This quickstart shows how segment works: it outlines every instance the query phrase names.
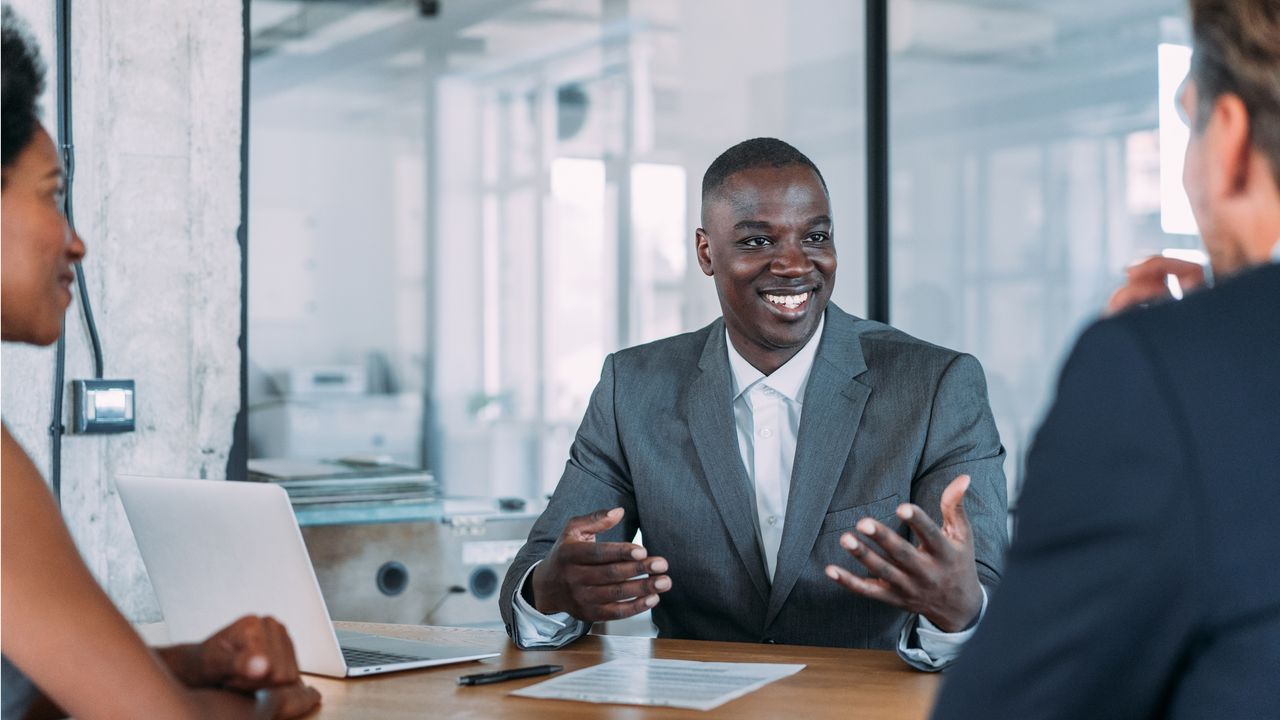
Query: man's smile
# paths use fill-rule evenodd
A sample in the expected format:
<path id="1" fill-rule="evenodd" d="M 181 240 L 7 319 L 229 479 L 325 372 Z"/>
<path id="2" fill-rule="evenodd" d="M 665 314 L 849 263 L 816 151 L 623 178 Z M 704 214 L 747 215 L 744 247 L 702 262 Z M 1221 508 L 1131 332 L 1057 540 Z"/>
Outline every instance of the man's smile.
<path id="1" fill-rule="evenodd" d="M 808 308 L 810 299 L 819 289 L 815 287 L 803 287 L 805 288 L 781 289 L 772 289 L 763 291 L 759 294 L 774 310 L 780 313 L 785 317 L 795 318 L 803 315 Z"/>

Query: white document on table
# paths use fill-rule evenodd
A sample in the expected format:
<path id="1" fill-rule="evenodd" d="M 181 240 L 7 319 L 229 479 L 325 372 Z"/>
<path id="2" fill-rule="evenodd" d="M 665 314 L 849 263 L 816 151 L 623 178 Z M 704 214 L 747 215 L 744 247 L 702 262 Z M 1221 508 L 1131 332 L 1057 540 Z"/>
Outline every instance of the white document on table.
<path id="1" fill-rule="evenodd" d="M 604 703 L 672 707 L 699 710 L 709 710 L 754 691 L 767 684 L 800 671 L 805 664 L 738 663 L 626 658 L 615 660 L 574 672 L 515 691 L 510 694 L 524 697 Z"/>

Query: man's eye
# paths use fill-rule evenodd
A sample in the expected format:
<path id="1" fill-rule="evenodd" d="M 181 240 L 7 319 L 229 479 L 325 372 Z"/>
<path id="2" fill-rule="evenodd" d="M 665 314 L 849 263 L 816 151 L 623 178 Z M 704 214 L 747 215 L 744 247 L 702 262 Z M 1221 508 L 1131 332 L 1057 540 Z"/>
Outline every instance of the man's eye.
<path id="1" fill-rule="evenodd" d="M 758 236 L 745 239 L 740 243 L 749 247 L 761 247 L 766 245 L 770 242 L 768 238 Z"/>
<path id="2" fill-rule="evenodd" d="M 821 243 L 825 242 L 829 240 L 829 236 L 824 233 L 812 233 L 806 238 L 808 242 L 813 243 Z"/>

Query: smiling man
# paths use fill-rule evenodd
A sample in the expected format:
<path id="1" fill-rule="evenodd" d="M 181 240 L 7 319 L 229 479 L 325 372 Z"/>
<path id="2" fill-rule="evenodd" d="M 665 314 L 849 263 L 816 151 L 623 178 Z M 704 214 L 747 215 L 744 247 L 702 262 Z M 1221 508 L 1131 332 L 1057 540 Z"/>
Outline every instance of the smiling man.
<path id="1" fill-rule="evenodd" d="M 520 647 L 559 646 L 586 634 L 592 622 L 625 618 L 651 608 L 662 637 L 896 649 L 908 663 L 925 670 L 948 665 L 982 616 L 987 588 L 997 584 L 1007 522 L 1003 454 L 988 404 L 982 370 L 974 358 L 928 344 L 884 325 L 850 316 L 829 303 L 837 268 L 834 226 L 825 180 L 809 158 L 779 139 L 759 138 L 733 146 L 713 162 L 703 180 L 702 226 L 695 234 L 700 269 L 715 281 L 723 317 L 701 330 L 618 352 L 607 358 L 559 485 L 504 581 L 500 604 L 508 632 Z M 645 547 L 631 542 L 643 529 Z"/>

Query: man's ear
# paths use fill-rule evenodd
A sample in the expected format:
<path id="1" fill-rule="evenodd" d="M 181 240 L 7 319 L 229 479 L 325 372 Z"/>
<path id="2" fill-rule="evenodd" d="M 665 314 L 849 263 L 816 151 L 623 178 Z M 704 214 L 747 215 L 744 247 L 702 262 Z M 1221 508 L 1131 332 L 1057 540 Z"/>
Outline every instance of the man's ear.
<path id="1" fill-rule="evenodd" d="M 1213 110 L 1204 130 L 1206 188 L 1209 194 L 1222 200 L 1228 200 L 1244 192 L 1248 186 L 1250 178 L 1250 122 L 1247 109 L 1240 97 L 1232 93 L 1223 93 L 1214 102 Z"/>
<path id="2" fill-rule="evenodd" d="M 703 228 L 696 228 L 695 252 L 701 269 L 706 276 L 713 276 L 714 272 L 711 259 L 709 247 L 709 238 L 706 232 Z"/>

